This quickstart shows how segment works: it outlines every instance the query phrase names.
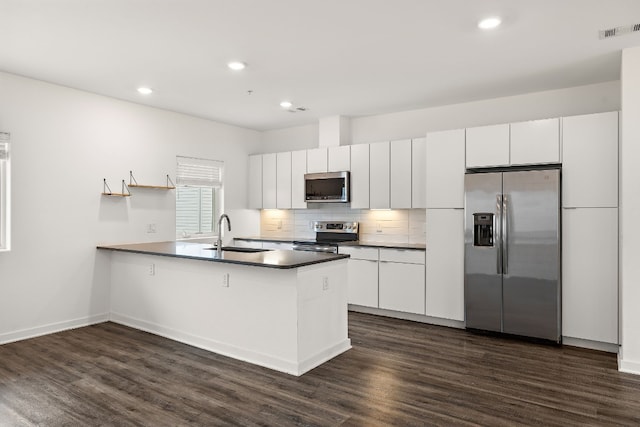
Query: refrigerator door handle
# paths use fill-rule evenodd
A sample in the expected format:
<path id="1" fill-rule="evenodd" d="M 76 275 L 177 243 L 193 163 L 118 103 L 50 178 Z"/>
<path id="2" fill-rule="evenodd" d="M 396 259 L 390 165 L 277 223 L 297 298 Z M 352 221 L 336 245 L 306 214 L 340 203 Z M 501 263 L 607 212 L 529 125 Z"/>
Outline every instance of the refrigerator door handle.
<path id="1" fill-rule="evenodd" d="M 502 212 L 502 195 L 498 194 L 496 197 L 496 214 L 494 217 L 494 241 L 497 245 L 496 262 L 496 266 L 497 274 L 501 275 L 503 271 L 502 258 L 502 237 L 501 232 L 502 224 L 502 220 L 501 216 Z"/>
<path id="2" fill-rule="evenodd" d="M 508 236 L 508 198 L 505 194 L 502 197 L 502 246 L 503 270 L 503 274 L 508 274 Z"/>

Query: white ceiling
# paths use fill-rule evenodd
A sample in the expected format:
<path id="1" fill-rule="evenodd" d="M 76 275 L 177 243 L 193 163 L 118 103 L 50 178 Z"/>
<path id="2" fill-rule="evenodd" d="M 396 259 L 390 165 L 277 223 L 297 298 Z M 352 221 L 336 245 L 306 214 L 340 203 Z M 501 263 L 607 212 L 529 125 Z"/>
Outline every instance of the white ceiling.
<path id="1" fill-rule="evenodd" d="M 259 130 L 263 130 L 315 123 L 319 117 L 338 115 L 357 117 L 615 80 L 619 80 L 621 49 L 640 45 L 640 32 L 599 41 L 598 30 L 640 23 L 640 0 L 0 0 L 0 70 L 122 99 Z M 478 19 L 490 15 L 501 15 L 504 25 L 491 32 L 483 32 L 476 27 Z M 291 114 L 278 105 L 284 98 L 310 110 Z M 248 69 L 235 73 L 225 66 L 229 60 L 246 61 Z M 151 86 L 156 92 L 146 97 L 135 92 L 139 85 Z"/>

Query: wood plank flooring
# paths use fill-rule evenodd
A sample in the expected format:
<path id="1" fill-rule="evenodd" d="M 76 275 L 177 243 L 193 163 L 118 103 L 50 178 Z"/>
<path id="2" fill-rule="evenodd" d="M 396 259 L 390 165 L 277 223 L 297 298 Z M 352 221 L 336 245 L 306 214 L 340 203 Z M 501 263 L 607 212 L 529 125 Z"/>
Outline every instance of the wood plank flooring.
<path id="1" fill-rule="evenodd" d="M 501 426 L 524 425 L 562 426 L 573 425 L 640 425 L 640 376 L 618 373 L 615 355 L 570 347 L 557 347 L 473 334 L 465 331 L 352 312 L 348 313 L 352 349 L 299 378 L 248 364 L 110 322 L 0 346 L 0 426 L 167 426 L 186 425 L 209 426 L 373 426 L 482 425 Z"/>

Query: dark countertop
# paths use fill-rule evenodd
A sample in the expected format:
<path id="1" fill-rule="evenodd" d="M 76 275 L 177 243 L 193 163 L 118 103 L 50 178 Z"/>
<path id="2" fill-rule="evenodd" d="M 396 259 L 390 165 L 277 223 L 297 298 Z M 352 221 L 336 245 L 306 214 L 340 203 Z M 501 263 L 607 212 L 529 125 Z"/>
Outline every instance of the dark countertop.
<path id="1" fill-rule="evenodd" d="M 222 258 L 217 258 L 216 250 L 206 249 L 213 248 L 211 244 L 176 241 L 102 246 L 96 247 L 99 249 L 153 255 L 183 258 L 216 262 L 282 269 L 289 269 L 347 258 L 350 255 L 338 254 L 333 254 L 299 251 L 277 250 L 269 250 L 262 252 L 248 253 L 223 251 Z"/>
<path id="2" fill-rule="evenodd" d="M 421 250 L 423 251 L 427 249 L 425 244 L 398 243 L 376 242 L 356 241 L 358 242 L 345 242 L 339 243 L 339 246 L 373 247 L 376 248 L 401 249 Z M 236 237 L 235 240 L 268 242 L 291 243 L 294 241 L 314 242 L 316 240 L 307 238 L 277 237 Z"/>
<path id="3" fill-rule="evenodd" d="M 417 250 L 426 251 L 426 244 L 395 243 L 377 242 L 365 242 L 359 241 L 357 242 L 344 242 L 339 244 L 339 246 L 344 246 L 367 247 L 379 248 L 392 249 L 402 249 Z"/>

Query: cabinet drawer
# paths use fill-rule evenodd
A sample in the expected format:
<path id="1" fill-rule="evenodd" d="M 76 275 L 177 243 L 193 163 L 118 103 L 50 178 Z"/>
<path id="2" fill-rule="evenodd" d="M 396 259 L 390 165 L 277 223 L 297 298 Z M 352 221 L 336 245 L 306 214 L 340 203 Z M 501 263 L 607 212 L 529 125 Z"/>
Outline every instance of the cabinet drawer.
<path id="1" fill-rule="evenodd" d="M 352 259 L 370 260 L 374 261 L 378 261 L 378 248 L 360 247 L 347 247 L 339 246 L 339 254 L 346 254 L 350 255 Z"/>
<path id="2" fill-rule="evenodd" d="M 380 249 L 380 261 L 385 261 L 402 263 L 417 264 L 425 264 L 425 251 L 420 250 L 398 249 Z"/>

